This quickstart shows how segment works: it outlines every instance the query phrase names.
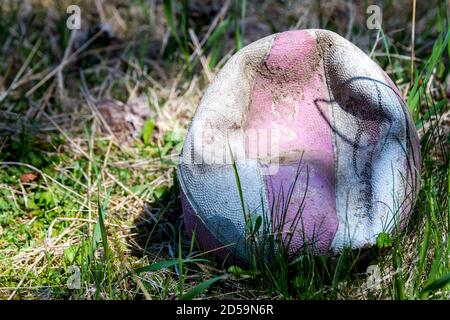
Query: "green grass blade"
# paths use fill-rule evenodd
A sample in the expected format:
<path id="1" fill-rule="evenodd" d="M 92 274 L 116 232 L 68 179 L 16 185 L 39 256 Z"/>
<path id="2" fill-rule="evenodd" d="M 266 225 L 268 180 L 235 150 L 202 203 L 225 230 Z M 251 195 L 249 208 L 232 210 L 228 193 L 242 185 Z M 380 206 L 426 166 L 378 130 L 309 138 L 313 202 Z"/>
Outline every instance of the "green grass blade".
<path id="1" fill-rule="evenodd" d="M 229 30 L 231 22 L 230 18 L 228 17 L 219 24 L 212 33 L 211 35 L 206 42 L 205 48 L 210 48 L 216 45 L 217 43 L 228 30 Z"/>
<path id="2" fill-rule="evenodd" d="M 232 164 L 235 176 L 237 186 L 241 204 L 242 210 L 243 212 L 246 225 L 247 225 L 248 221 L 247 220 L 247 215 L 246 213 L 244 200 L 242 188 L 240 179 L 235 159 L 230 146 L 229 147 L 230 153 L 232 160 Z"/>
<path id="3" fill-rule="evenodd" d="M 435 291 L 440 289 L 443 288 L 449 284 L 450 284 L 450 271 L 449 273 L 438 279 L 427 286 L 422 290 L 422 293 L 425 293 L 431 291 Z"/>
<path id="4" fill-rule="evenodd" d="M 408 97 L 407 102 L 409 108 L 413 115 L 414 121 L 417 121 L 419 116 L 420 108 L 419 109 L 420 98 L 425 92 L 425 87 L 429 81 L 435 67 L 439 60 L 443 55 L 445 48 L 449 45 L 450 37 L 450 30 L 448 30 L 443 41 L 441 34 L 435 42 L 432 53 L 420 75 L 417 77 Z M 423 76 L 426 71 L 425 77 Z"/>
<path id="5" fill-rule="evenodd" d="M 422 128 L 424 123 L 429 120 L 432 116 L 436 116 L 440 110 L 441 111 L 446 106 L 447 102 L 447 100 L 441 100 L 436 104 L 430 107 L 428 111 L 417 121 L 415 125 L 417 130 Z"/>
<path id="6" fill-rule="evenodd" d="M 193 288 L 188 292 L 181 297 L 181 300 L 190 300 L 194 298 L 200 294 L 203 291 L 208 288 L 212 285 L 220 280 L 225 279 L 226 276 L 221 275 L 223 276 L 218 276 L 203 282 Z"/>
<path id="7" fill-rule="evenodd" d="M 390 53 L 389 46 L 386 35 L 385 34 L 382 28 L 380 26 L 381 39 L 382 37 L 383 44 L 385 48 L 387 57 L 388 59 L 389 65 L 393 65 L 392 64 Z"/>
<path id="8" fill-rule="evenodd" d="M 150 120 L 147 120 L 144 126 L 142 133 L 142 138 L 145 145 L 149 145 L 150 144 L 153 131 L 154 131 L 155 123 L 153 119 L 148 119 Z"/>
<path id="9" fill-rule="evenodd" d="M 175 15 L 174 11 L 173 0 L 164 0 L 164 13 L 169 29 L 184 57 L 185 61 L 190 68 L 189 56 L 189 52 L 188 48 L 186 44 L 186 39 L 187 30 L 183 30 L 185 36 L 183 42 L 178 34 L 177 26 L 175 20 Z M 182 29 L 185 29 L 187 21 L 185 22 L 183 21 Z M 186 7 L 184 4 L 183 8 L 185 9 Z M 186 19 L 183 14 L 184 19 Z"/>

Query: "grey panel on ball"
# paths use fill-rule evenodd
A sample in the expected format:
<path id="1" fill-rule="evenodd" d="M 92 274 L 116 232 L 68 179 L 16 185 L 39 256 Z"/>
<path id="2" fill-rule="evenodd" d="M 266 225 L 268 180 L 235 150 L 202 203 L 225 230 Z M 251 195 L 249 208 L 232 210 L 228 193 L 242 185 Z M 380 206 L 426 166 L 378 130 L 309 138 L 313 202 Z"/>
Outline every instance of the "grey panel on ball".
<path id="1" fill-rule="evenodd" d="M 337 251 L 344 247 L 358 248 L 375 244 L 377 235 L 383 232 L 390 233 L 399 225 L 404 202 L 408 197 L 408 189 L 416 189 L 409 185 L 408 176 L 416 176 L 416 172 L 405 172 L 416 168 L 407 168 L 408 157 L 412 149 L 410 141 L 417 143 L 417 134 L 408 127 L 412 125 L 408 112 L 402 105 L 402 99 L 388 81 L 387 75 L 366 55 L 358 48 L 338 35 L 331 32 L 317 31 L 318 38 L 323 47 L 325 72 L 330 93 L 329 111 L 331 115 L 330 124 L 334 133 L 333 147 L 335 156 L 336 174 L 336 206 L 340 222 L 332 247 Z"/>
<path id="2" fill-rule="evenodd" d="M 206 228 L 222 245 L 227 246 L 240 258 L 246 262 L 247 256 L 245 238 L 246 233 L 244 216 L 234 170 L 231 165 L 192 165 L 180 163 L 179 168 L 179 179 L 182 189 L 195 212 Z M 252 215 L 260 215 L 267 212 L 267 198 L 262 178 L 257 161 L 236 162 L 236 164 L 242 187 L 243 196 L 246 212 Z"/>

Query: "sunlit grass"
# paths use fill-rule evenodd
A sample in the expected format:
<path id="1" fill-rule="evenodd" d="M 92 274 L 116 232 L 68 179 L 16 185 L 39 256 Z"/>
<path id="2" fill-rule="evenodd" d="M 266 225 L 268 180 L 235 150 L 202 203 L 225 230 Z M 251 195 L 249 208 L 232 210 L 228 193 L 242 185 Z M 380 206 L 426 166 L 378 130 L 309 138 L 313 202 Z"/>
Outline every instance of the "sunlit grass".
<path id="1" fill-rule="evenodd" d="M 156 299 L 231 298 L 338 299 L 450 299 L 450 235 L 448 138 L 443 120 L 449 110 L 448 95 L 450 54 L 449 9 L 444 2 L 436 1 L 435 9 L 417 7 L 413 79 L 410 74 L 410 10 L 403 2 L 401 11 L 383 1 L 383 28 L 379 44 L 375 43 L 377 30 L 366 30 L 364 8 L 355 7 L 359 14 L 351 26 L 346 19 L 347 6 L 319 6 L 315 3 L 228 1 L 220 8 L 205 12 L 192 1 L 164 0 L 150 7 L 146 1 L 132 1 L 124 7 L 110 0 L 101 13 L 87 1 L 81 1 L 86 27 L 70 42 L 71 33 L 66 27 L 63 2 L 32 2 L 31 12 L 19 1 L 6 1 L 0 5 L 0 299 Z M 338 257 L 314 257 L 306 253 L 291 261 L 286 251 L 271 250 L 270 260 L 255 254 L 249 268 L 225 268 L 210 255 L 202 253 L 184 232 L 176 172 L 177 159 L 190 118 L 209 81 L 231 54 L 254 38 L 296 27 L 322 27 L 346 34 L 375 59 L 396 83 L 406 98 L 421 136 L 422 169 L 421 186 L 410 223 L 401 233 L 366 252 L 344 252 Z M 127 148 L 105 129 L 89 102 L 105 97 L 131 103 L 143 95 L 152 112 L 140 136 Z M 367 265 L 379 267 L 381 282 L 370 288 Z M 98 36 L 99 22 L 111 25 L 113 36 Z M 67 288 L 74 281 L 74 265 L 80 273 L 80 288 Z M 254 238 L 266 223 L 250 220 Z M 264 242 L 280 248 L 279 238 L 274 234 Z M 71 60 L 65 60 L 66 49 L 70 55 L 80 50 Z M 36 173 L 36 178 L 25 179 L 27 173 Z M 255 241 L 254 250 L 263 250 Z"/>

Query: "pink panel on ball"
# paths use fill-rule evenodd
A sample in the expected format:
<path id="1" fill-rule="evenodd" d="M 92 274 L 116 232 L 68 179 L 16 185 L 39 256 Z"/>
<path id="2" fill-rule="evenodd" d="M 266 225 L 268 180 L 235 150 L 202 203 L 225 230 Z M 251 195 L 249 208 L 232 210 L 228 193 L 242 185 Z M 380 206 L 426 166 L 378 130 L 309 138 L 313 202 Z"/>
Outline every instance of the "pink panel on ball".
<path id="1" fill-rule="evenodd" d="M 276 205 L 283 189 L 286 204 L 288 190 L 293 185 L 301 154 L 303 153 L 303 169 L 293 191 L 293 197 L 288 207 L 284 232 L 288 230 L 294 220 L 305 191 L 307 180 L 307 167 L 309 180 L 301 219 L 292 240 L 292 251 L 301 248 L 304 243 L 314 242 L 315 249 L 324 252 L 328 250 L 338 226 L 335 201 L 335 174 L 332 135 L 329 123 L 328 104 L 321 101 L 330 99 L 324 75 L 322 58 L 319 53 L 315 38 L 305 31 L 291 31 L 277 35 L 265 64 L 260 67 L 251 94 L 251 102 L 248 113 L 246 155 L 251 158 L 280 157 L 280 167 L 276 174 L 264 176 L 268 193 L 269 209 L 278 208 L 273 219 L 274 224 L 281 220 L 282 209 Z M 273 131 L 278 133 L 279 154 L 272 150 L 266 154 L 261 154 L 262 147 L 261 134 L 255 135 L 254 133 L 264 129 L 272 130 L 271 139 L 274 139 Z M 270 140 L 267 145 L 277 145 Z M 257 144 L 260 149 L 254 149 Z"/>

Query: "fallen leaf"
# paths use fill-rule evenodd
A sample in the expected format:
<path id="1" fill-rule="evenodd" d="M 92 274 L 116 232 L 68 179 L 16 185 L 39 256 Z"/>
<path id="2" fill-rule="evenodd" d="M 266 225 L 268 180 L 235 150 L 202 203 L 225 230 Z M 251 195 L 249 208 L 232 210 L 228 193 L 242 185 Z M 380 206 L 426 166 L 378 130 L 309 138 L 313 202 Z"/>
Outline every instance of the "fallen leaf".
<path id="1" fill-rule="evenodd" d="M 21 175 L 20 180 L 23 183 L 30 183 L 35 181 L 41 176 L 37 173 L 33 172 L 28 172 L 30 173 L 25 173 Z"/>
<path id="2" fill-rule="evenodd" d="M 147 119 L 150 115 L 150 110 L 147 99 L 146 97 L 139 97 L 129 101 L 126 104 L 116 100 L 106 99 L 99 100 L 96 104 L 97 109 L 100 114 L 118 141 L 123 144 L 130 144 L 132 140 L 139 137 L 145 124 Z"/>

